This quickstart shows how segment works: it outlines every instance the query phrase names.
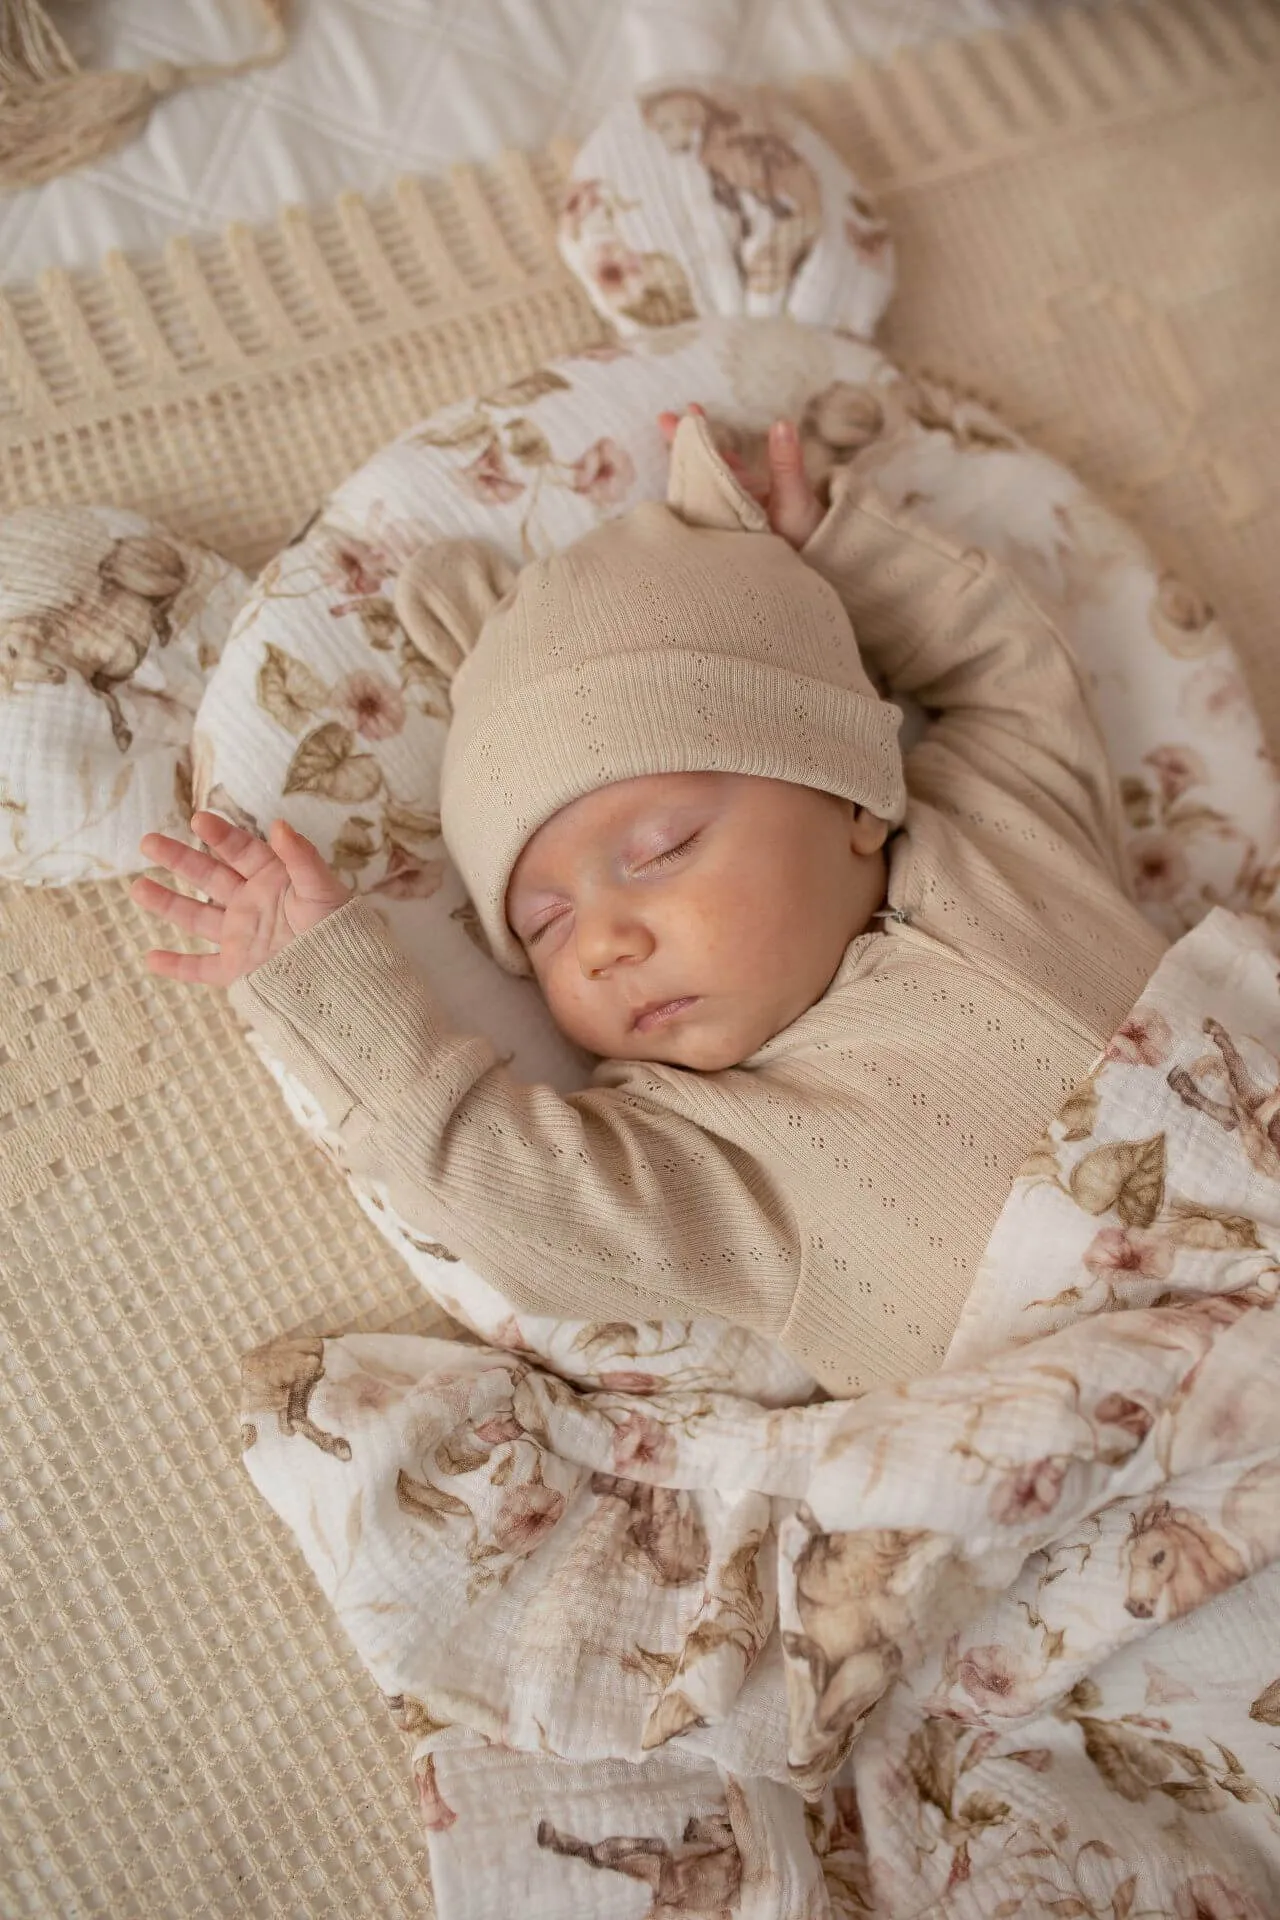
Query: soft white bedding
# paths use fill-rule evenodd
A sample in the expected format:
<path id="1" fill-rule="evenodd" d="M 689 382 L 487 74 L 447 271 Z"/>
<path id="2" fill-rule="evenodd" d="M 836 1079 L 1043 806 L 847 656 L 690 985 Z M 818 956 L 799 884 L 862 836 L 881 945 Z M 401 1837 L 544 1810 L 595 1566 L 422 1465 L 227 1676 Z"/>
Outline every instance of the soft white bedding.
<path id="1" fill-rule="evenodd" d="M 645 80 L 684 69 L 752 81 L 839 69 L 860 55 L 883 57 L 903 43 L 1000 26 L 1032 10 L 1037 0 L 293 0 L 291 49 L 282 64 L 227 83 L 186 90 L 158 105 L 143 136 L 102 163 L 25 192 L 0 196 L 0 279 L 13 284 L 51 268 L 91 270 L 110 247 L 149 253 L 175 234 L 270 219 L 283 204 L 321 202 L 346 189 L 375 192 L 400 172 L 437 171 L 455 162 L 485 158 L 505 145 L 531 147 L 584 134 L 607 106 Z M 254 0 L 122 0 L 90 5 L 63 2 L 55 14 L 85 64 L 97 67 L 237 59 L 252 48 L 261 30 Z"/>

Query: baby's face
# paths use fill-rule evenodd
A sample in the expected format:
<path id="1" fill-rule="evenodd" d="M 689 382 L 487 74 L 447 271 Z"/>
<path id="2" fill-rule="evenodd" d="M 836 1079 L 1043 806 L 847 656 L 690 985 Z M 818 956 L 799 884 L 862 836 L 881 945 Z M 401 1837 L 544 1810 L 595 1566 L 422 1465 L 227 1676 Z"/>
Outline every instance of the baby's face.
<path id="1" fill-rule="evenodd" d="M 884 823 L 846 801 L 803 787 L 760 777 L 698 773 L 641 777 L 601 788 L 564 808 L 534 835 L 518 860 L 508 891 L 506 910 L 558 1026 L 576 1043 L 600 1057 L 659 1061 L 709 1072 L 738 1064 L 807 1010 L 827 988 L 851 939 L 867 927 L 885 892 Z"/>

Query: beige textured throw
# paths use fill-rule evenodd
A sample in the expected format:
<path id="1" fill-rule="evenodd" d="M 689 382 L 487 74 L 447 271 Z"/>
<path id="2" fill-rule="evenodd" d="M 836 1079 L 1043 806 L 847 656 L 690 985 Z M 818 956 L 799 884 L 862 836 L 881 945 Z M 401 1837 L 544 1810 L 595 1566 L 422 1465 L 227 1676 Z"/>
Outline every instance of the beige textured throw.
<path id="1" fill-rule="evenodd" d="M 0 0 L 0 192 L 36 185 L 106 155 L 141 132 L 156 102 L 184 87 L 234 77 L 280 60 L 288 43 L 284 17 L 288 0 L 258 0 L 266 31 L 263 47 L 238 62 L 180 65 L 160 60 L 145 68 L 91 72 L 82 69 L 40 0 Z"/>
<path id="2" fill-rule="evenodd" d="M 7 1342 L 0 1466 L 9 1494 L 1 1668 L 7 1775 L 0 1797 L 0 1910 L 26 1915 L 399 1915 L 431 1912 L 397 1735 L 293 1552 L 235 1461 L 236 1355 L 276 1330 L 429 1325 L 430 1311 L 334 1177 L 287 1120 L 222 1005 L 148 981 L 138 963 L 147 933 L 116 888 L 4 896 L 0 938 L 0 1310 Z M 1158 0 L 1140 9 L 1053 15 L 1015 37 L 935 50 L 808 90 L 802 104 L 860 168 L 894 222 L 902 285 L 884 341 L 891 353 L 982 389 L 1021 429 L 1076 467 L 1218 603 L 1251 668 L 1273 738 L 1280 739 L 1280 678 L 1268 656 L 1280 574 L 1280 9 L 1270 0 Z M 56 274 L 0 303 L 0 504 L 114 499 L 254 565 L 304 520 L 330 485 L 416 414 L 599 337 L 601 324 L 554 257 L 548 217 L 558 166 L 549 154 L 283 219 L 267 231 L 174 243 L 161 261 L 108 264 L 83 280 Z"/>

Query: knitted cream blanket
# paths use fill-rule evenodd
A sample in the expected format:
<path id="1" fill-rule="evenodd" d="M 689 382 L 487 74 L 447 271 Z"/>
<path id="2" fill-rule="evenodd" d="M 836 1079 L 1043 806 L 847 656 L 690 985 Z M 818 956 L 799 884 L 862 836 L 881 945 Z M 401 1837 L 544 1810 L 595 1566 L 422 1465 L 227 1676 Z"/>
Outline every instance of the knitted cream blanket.
<path id="1" fill-rule="evenodd" d="M 434 1312 L 286 1117 L 223 1007 L 163 988 L 139 969 L 146 932 L 117 888 L 4 896 L 0 938 L 0 1280 L 8 1375 L 1 1445 L 10 1597 L 1 1624 L 8 1780 L 0 1797 L 0 1908 L 34 1914 L 429 1913 L 417 1827 L 386 1712 L 235 1461 L 236 1356 L 274 1329 L 429 1328 Z M 1266 644 L 1280 591 L 1280 9 L 1273 0 L 1159 0 L 1096 14 L 1057 13 L 1009 38 L 938 47 L 805 89 L 801 105 L 885 200 L 899 248 L 901 290 L 886 350 L 983 390 L 1027 434 L 1076 468 L 1217 602 L 1251 669 L 1266 721 L 1280 740 L 1280 686 Z M 283 218 L 270 229 L 174 243 L 158 261 L 110 260 L 91 278 L 55 274 L 0 301 L 0 506 L 93 499 L 127 504 L 252 565 L 279 546 L 336 480 L 414 416 L 598 338 L 601 324 L 555 256 L 550 228 L 559 160 L 548 153 Z M 17 1076 L 11 1040 L 48 1021 L 40 1074 Z"/>

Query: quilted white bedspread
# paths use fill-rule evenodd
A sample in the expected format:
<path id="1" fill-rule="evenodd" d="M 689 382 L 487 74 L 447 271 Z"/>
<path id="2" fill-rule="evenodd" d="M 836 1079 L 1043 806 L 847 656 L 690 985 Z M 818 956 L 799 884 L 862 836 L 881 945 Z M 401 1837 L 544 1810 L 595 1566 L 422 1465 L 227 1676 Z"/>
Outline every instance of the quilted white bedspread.
<path id="1" fill-rule="evenodd" d="M 150 253 L 175 234 L 219 229 L 229 221 L 265 222 L 287 203 L 314 204 L 345 190 L 374 192 L 402 172 L 438 171 L 455 162 L 487 158 L 504 146 L 537 147 L 558 136 L 580 137 L 612 102 L 663 73 L 697 72 L 752 81 L 840 69 L 858 56 L 883 57 L 903 43 L 1000 26 L 1032 10 L 1036 0 L 293 0 L 290 53 L 280 65 L 236 80 L 181 92 L 158 106 L 144 135 L 102 163 L 25 192 L 0 196 L 0 280 L 14 284 L 51 267 L 91 269 L 111 247 Z M 235 60 L 261 41 L 261 18 L 250 0 L 113 0 L 111 5 L 57 7 L 57 16 L 83 63 L 97 67 Z"/>

